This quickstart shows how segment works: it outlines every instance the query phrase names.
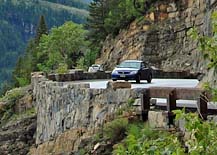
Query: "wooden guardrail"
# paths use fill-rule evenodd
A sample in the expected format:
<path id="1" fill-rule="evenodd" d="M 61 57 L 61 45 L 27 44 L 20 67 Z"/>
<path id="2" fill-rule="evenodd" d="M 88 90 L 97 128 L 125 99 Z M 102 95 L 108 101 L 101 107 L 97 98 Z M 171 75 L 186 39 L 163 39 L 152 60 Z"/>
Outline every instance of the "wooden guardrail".
<path id="1" fill-rule="evenodd" d="M 168 114 L 169 124 L 173 124 L 173 123 L 175 116 L 172 111 L 177 109 L 176 100 L 182 99 L 185 100 L 197 100 L 197 104 L 198 112 L 201 118 L 205 120 L 207 119 L 208 111 L 208 102 L 211 97 L 210 96 L 206 91 L 196 88 L 179 88 L 167 87 L 169 88 L 161 87 L 152 87 L 147 89 L 142 93 L 141 97 L 142 111 L 142 117 L 145 122 L 148 118 L 148 112 L 150 109 L 150 99 L 153 98 L 166 98 L 167 100 L 167 106 L 166 104 Z"/>

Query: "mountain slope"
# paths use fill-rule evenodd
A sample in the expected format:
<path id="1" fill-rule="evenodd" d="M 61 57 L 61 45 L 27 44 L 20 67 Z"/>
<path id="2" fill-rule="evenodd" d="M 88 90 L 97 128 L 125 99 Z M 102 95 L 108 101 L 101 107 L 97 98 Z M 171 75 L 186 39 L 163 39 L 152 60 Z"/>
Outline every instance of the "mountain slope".
<path id="1" fill-rule="evenodd" d="M 1 54 L 0 61 L 0 89 L 1 89 L 3 81 L 8 81 L 11 77 L 11 72 L 16 63 L 18 57 L 24 53 L 25 47 L 28 40 L 35 35 L 36 28 L 40 15 L 44 15 L 45 17 L 48 28 L 61 25 L 66 21 L 72 21 L 80 24 L 85 22 L 88 15 L 88 10 L 84 10 L 88 7 L 88 4 L 75 0 L 69 1 L 75 3 L 69 4 L 64 5 L 63 1 L 57 0 L 53 2 L 50 0 L 0 0 L 0 56 Z M 84 8 L 84 9 L 80 9 L 72 6 L 80 5 L 79 4 L 83 6 L 79 8 Z"/>
<path id="2" fill-rule="evenodd" d="M 55 3 L 57 3 L 69 6 L 74 7 L 81 9 L 87 9 L 88 7 L 88 5 L 86 5 L 92 1 L 90 0 L 47 0 L 47 1 Z"/>

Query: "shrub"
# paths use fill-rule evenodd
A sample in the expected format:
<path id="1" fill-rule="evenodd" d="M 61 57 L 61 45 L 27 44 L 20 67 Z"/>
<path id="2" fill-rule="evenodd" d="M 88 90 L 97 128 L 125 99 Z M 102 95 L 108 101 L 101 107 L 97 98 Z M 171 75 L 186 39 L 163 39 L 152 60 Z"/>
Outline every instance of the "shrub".
<path id="1" fill-rule="evenodd" d="M 24 94 L 24 92 L 20 89 L 22 88 L 16 88 L 11 90 L 6 92 L 5 96 L 0 99 L 0 101 L 10 102 L 14 102 L 18 99 L 22 97 Z"/>
<path id="2" fill-rule="evenodd" d="M 187 141 L 186 142 L 188 149 L 188 153 L 194 155 L 198 154 L 202 154 L 211 155 L 216 154 L 217 150 L 216 146 L 217 144 L 217 136 L 216 138 L 217 132 L 217 124 L 211 121 L 212 122 L 206 121 L 202 121 L 199 117 L 197 113 L 190 113 L 186 114 L 184 110 L 183 111 L 179 110 L 174 111 L 176 114 L 176 119 L 184 119 L 185 121 L 185 127 L 187 130 L 191 135 Z"/>
<path id="3" fill-rule="evenodd" d="M 169 133 L 165 131 L 157 131 L 150 128 L 141 123 L 140 124 L 136 124 L 130 125 L 128 129 L 127 136 L 124 140 L 124 142 L 120 144 L 114 149 L 113 154 L 116 155 L 145 155 L 143 154 L 152 155 L 170 155 L 174 154 L 175 155 L 184 154 L 184 150 L 181 146 L 181 144 L 178 140 L 177 136 Z"/>
<path id="4" fill-rule="evenodd" d="M 68 72 L 68 68 L 67 64 L 62 63 L 61 62 L 56 70 L 57 73 L 59 74 L 63 74 Z"/>
<path id="5" fill-rule="evenodd" d="M 126 132 L 128 124 L 128 120 L 124 118 L 120 118 L 120 119 L 113 120 L 113 121 L 106 124 L 103 130 L 103 131 L 105 138 L 106 138 L 113 142 L 118 141 L 123 139 L 126 134 Z"/>
<path id="6" fill-rule="evenodd" d="M 128 107 L 132 107 L 135 101 L 135 99 L 133 98 L 129 98 L 128 101 Z"/>
<path id="7" fill-rule="evenodd" d="M 11 90 L 7 92 L 6 92 L 5 96 L 0 99 L 0 101 L 2 101 L 6 103 L 5 105 L 1 106 L 0 113 L 0 122 L 4 122 L 4 121 L 9 119 L 14 113 L 14 107 L 16 103 L 16 101 L 20 98 L 24 96 L 24 92 L 20 89 L 22 88 L 16 88 L 12 90 Z"/>

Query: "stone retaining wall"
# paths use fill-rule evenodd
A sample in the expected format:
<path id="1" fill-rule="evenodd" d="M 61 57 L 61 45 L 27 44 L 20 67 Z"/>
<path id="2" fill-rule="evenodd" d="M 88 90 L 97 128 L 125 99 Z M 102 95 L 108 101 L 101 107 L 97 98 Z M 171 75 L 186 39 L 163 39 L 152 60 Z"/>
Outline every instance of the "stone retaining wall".
<path id="1" fill-rule="evenodd" d="M 107 89 L 90 89 L 88 84 L 75 84 L 68 82 L 55 82 L 47 80 L 44 76 L 36 76 L 38 75 L 32 77 L 33 95 L 34 95 L 37 108 L 37 125 L 36 144 L 40 144 L 46 141 L 52 140 L 52 139 L 65 131 L 69 129 L 83 128 L 90 129 L 100 126 L 104 120 L 109 119 L 116 110 L 126 104 L 127 104 L 130 98 L 139 98 L 142 89 L 128 89 L 130 88 L 123 89 L 113 88 L 109 83 Z"/>
<path id="2" fill-rule="evenodd" d="M 103 79 L 111 79 L 111 71 L 101 72 L 92 73 L 81 71 L 83 70 L 79 70 L 71 73 L 61 74 L 49 74 L 47 77 L 49 80 L 61 82 L 71 81 L 82 80 L 86 80 Z M 165 78 L 172 79 L 170 78 L 177 79 L 194 79 L 198 78 L 198 76 L 202 74 L 198 73 L 190 73 L 190 71 L 169 71 L 157 70 L 153 70 L 152 72 L 153 74 L 153 78 Z"/>

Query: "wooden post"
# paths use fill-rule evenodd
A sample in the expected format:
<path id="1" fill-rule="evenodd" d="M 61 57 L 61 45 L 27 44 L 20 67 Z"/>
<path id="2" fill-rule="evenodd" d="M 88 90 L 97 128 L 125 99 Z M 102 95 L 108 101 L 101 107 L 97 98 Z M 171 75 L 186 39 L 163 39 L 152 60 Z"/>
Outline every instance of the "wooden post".
<path id="1" fill-rule="evenodd" d="M 169 125 L 174 125 L 174 121 L 175 117 L 174 113 L 171 111 L 176 110 L 176 98 L 177 100 L 176 93 L 176 89 L 175 89 L 171 91 L 169 95 L 167 106 L 168 116 L 168 125 L 171 126 Z"/>
<path id="2" fill-rule="evenodd" d="M 198 104 L 197 102 L 198 106 L 199 110 L 198 108 L 199 115 L 203 120 L 207 120 L 208 110 L 208 104 L 207 106 L 208 102 L 207 96 L 206 92 L 202 92 L 200 96 L 200 98 Z"/>
<path id="3" fill-rule="evenodd" d="M 142 113 L 142 119 L 143 121 L 147 121 L 148 119 L 148 113 L 150 109 L 150 92 L 148 88 L 144 93 L 141 94 L 141 99 Z"/>

